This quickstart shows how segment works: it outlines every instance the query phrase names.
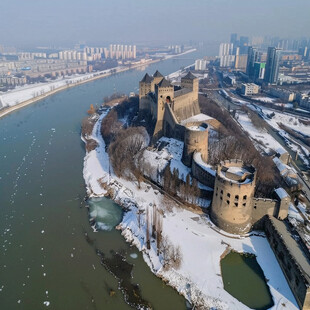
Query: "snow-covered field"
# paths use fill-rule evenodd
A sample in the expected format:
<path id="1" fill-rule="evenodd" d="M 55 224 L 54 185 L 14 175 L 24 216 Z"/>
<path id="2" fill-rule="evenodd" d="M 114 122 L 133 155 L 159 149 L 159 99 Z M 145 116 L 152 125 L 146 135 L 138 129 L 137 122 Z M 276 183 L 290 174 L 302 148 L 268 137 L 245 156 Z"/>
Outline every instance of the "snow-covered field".
<path id="1" fill-rule="evenodd" d="M 310 126 L 305 125 L 299 121 L 299 117 L 289 114 L 282 112 L 277 112 L 273 110 L 271 110 L 267 108 L 261 107 L 263 112 L 265 115 L 269 115 L 273 113 L 276 115 L 271 118 L 271 119 L 267 117 L 265 119 L 271 126 L 277 130 L 281 130 L 278 124 L 279 123 L 283 123 L 284 125 L 289 127 L 295 130 L 305 134 L 310 135 Z"/>
<path id="2" fill-rule="evenodd" d="M 273 103 L 277 100 L 275 98 L 265 97 L 254 97 L 250 99 L 254 100 L 259 101 L 267 103 Z"/>
<path id="3" fill-rule="evenodd" d="M 110 68 L 109 70 L 101 71 L 101 72 L 86 74 L 78 74 L 71 77 L 60 78 L 54 81 L 50 81 L 46 83 L 42 83 L 30 84 L 18 87 L 14 89 L 7 92 L 0 92 L 0 99 L 3 107 L 12 106 L 17 104 L 34 98 L 65 86 L 75 84 L 93 78 L 93 77 L 106 74 L 110 72 Z"/>
<path id="4" fill-rule="evenodd" d="M 266 129 L 262 128 L 256 128 L 251 121 L 249 117 L 246 113 L 238 113 L 238 118 L 237 120 L 244 130 L 247 131 L 250 137 L 255 140 L 259 142 L 259 147 L 264 149 L 264 151 L 268 152 L 268 149 L 273 149 L 275 152 L 278 148 L 282 148 L 281 144 L 276 140 L 268 133 Z M 254 142 L 255 146 L 258 143 Z"/>
<path id="5" fill-rule="evenodd" d="M 139 190 L 136 183 L 117 178 L 113 173 L 109 174 L 109 159 L 105 149 L 105 144 L 99 133 L 101 121 L 105 115 L 103 114 L 95 124 L 91 138 L 98 142 L 98 147 L 85 155 L 83 172 L 89 196 L 102 196 L 107 193 L 100 185 L 100 180 L 109 183 L 109 188 L 114 190 L 113 199 L 120 204 L 131 209 L 125 214 L 120 226 L 123 234 L 127 241 L 132 242 L 143 254 L 145 260 L 153 272 L 167 281 L 188 299 L 194 302 L 198 299 L 203 298 L 205 305 L 217 309 L 250 309 L 241 303 L 224 290 L 220 266 L 220 258 L 229 245 L 235 251 L 252 253 L 257 256 L 257 260 L 263 270 L 275 303 L 272 309 L 294 310 L 298 308 L 296 302 L 266 238 L 262 236 L 252 236 L 236 238 L 217 230 L 205 215 L 199 215 L 179 207 L 172 201 L 162 195 L 159 191 L 144 183 Z M 147 249 L 145 240 L 146 220 L 146 208 L 152 211 L 154 204 L 163 210 L 163 234 L 168 236 L 173 245 L 180 246 L 182 257 L 182 263 L 179 269 L 165 270 L 162 265 L 162 255 L 157 256 L 155 242 L 151 242 L 151 250 Z M 138 219 L 138 213 L 142 213 L 140 221 Z"/>

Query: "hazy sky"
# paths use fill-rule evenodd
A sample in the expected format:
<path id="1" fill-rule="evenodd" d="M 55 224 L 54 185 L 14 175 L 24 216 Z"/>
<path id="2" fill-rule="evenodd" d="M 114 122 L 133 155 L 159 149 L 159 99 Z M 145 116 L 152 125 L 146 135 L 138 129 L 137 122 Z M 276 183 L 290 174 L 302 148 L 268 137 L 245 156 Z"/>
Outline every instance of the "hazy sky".
<path id="1" fill-rule="evenodd" d="M 143 42 L 148 41 L 156 43 L 194 40 L 209 41 L 227 41 L 231 32 L 236 32 L 242 35 L 278 35 L 282 37 L 310 37 L 310 0 L 151 0 L 22 0 L 0 0 L 0 44 L 21 46 L 26 45 L 57 45 L 68 46 L 79 41 L 85 41 L 89 44 L 108 42 Z"/>

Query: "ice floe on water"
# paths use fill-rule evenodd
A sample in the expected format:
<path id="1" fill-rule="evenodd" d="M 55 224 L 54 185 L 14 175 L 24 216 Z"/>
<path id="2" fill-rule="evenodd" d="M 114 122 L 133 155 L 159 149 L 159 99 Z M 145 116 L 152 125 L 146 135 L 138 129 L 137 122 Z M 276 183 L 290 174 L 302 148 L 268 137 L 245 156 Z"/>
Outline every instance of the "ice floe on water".
<path id="1" fill-rule="evenodd" d="M 94 232 L 96 229 L 103 230 L 112 230 L 115 226 L 119 224 L 122 218 L 122 208 L 112 201 L 107 199 L 103 197 L 104 198 L 94 198 L 89 201 L 90 221 L 95 222 L 95 226 L 93 228 Z"/>
<path id="2" fill-rule="evenodd" d="M 138 254 L 136 253 L 131 253 L 130 256 L 131 258 L 136 259 L 138 256 Z"/>

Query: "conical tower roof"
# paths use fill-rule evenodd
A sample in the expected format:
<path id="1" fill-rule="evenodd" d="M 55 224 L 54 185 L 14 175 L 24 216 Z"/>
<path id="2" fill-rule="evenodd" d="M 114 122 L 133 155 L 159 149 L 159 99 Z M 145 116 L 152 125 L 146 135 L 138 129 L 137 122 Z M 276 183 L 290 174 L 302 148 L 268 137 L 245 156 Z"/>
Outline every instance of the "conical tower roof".
<path id="1" fill-rule="evenodd" d="M 154 78 L 150 77 L 148 73 L 146 73 L 142 80 L 141 81 L 141 82 L 146 83 L 151 83 L 153 79 Z"/>
<path id="2" fill-rule="evenodd" d="M 157 69 L 153 76 L 154 77 L 164 77 Z"/>
<path id="3" fill-rule="evenodd" d="M 164 78 L 158 83 L 158 87 L 171 87 L 172 86 L 169 81 Z"/>
<path id="4" fill-rule="evenodd" d="M 192 80 L 198 78 L 196 76 L 191 73 L 191 71 L 189 71 L 183 78 L 183 79 L 187 79 Z"/>

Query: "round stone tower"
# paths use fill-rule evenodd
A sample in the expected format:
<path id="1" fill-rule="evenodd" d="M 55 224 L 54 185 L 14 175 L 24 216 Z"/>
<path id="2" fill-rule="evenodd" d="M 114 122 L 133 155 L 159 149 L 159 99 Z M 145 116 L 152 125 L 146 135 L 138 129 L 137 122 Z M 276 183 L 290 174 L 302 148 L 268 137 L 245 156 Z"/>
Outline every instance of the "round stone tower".
<path id="1" fill-rule="evenodd" d="M 200 152 L 203 161 L 207 162 L 208 156 L 208 126 L 206 123 L 198 122 L 194 122 L 192 123 L 188 123 L 185 125 L 184 142 L 184 146 L 182 158 L 182 162 L 186 165 L 190 167 L 192 163 L 192 158 L 195 151 Z"/>
<path id="2" fill-rule="evenodd" d="M 219 228 L 233 234 L 243 234 L 248 232 L 251 230 L 252 222 L 252 207 L 251 203 L 255 188 L 256 172 L 255 168 L 252 166 L 247 166 L 240 160 L 228 160 L 220 163 L 217 169 L 213 198 L 211 209 L 211 219 Z"/>

